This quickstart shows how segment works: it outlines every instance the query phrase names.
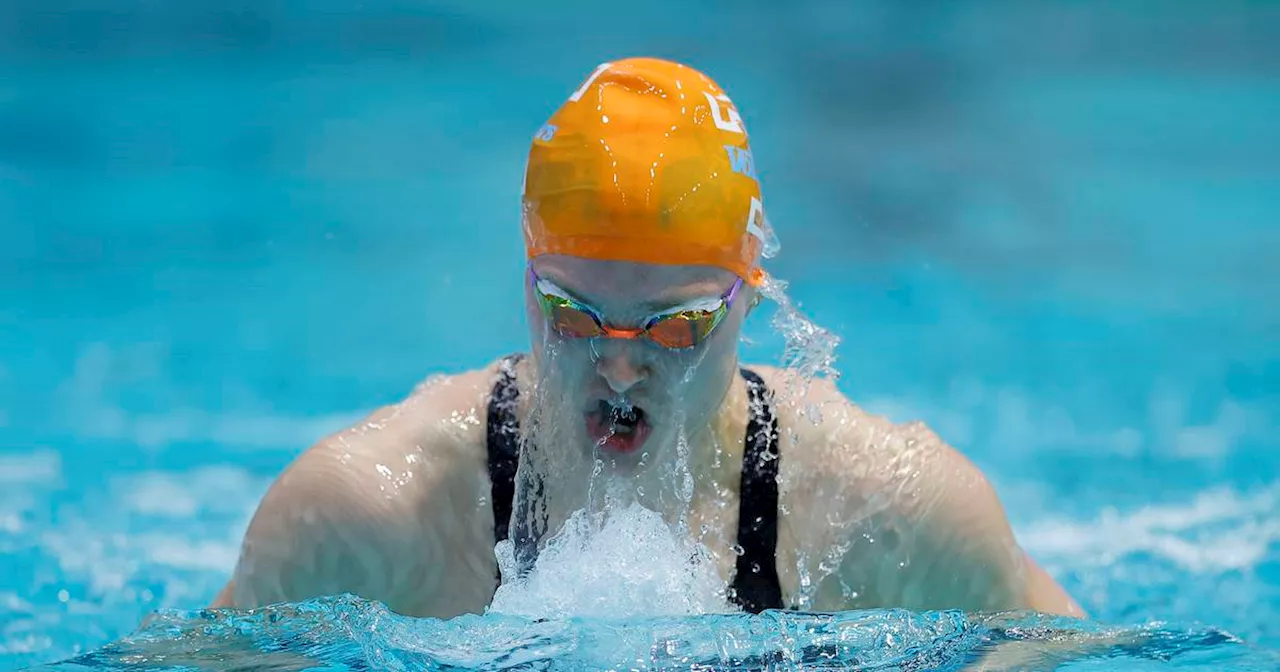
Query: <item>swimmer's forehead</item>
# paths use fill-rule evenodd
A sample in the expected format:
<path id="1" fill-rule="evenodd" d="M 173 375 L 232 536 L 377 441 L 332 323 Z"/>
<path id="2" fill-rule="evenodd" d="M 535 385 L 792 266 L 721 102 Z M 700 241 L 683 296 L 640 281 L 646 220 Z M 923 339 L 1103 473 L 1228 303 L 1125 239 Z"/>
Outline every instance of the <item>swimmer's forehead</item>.
<path id="1" fill-rule="evenodd" d="M 720 297 L 733 283 L 736 278 L 732 273 L 718 267 L 695 265 L 684 266 L 596 260 L 557 255 L 549 255 L 533 260 L 534 271 L 542 278 L 579 299 L 601 307 L 637 308 L 643 310 L 661 310 L 700 300 Z"/>

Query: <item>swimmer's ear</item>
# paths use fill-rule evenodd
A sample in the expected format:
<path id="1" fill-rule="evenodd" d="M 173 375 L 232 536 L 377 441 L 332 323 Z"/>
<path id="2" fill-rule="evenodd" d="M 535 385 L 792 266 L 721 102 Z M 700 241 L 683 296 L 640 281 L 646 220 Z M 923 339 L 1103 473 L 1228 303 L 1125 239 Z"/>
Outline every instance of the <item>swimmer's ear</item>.
<path id="1" fill-rule="evenodd" d="M 751 299 L 748 305 L 747 312 L 748 316 L 762 301 L 762 295 L 754 286 L 751 290 Z"/>

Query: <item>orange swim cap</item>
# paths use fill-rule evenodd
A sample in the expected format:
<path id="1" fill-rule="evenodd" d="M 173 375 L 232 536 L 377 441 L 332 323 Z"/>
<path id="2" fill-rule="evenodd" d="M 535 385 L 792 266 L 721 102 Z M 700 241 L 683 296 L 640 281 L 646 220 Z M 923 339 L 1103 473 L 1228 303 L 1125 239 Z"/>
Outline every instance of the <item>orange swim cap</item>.
<path id="1" fill-rule="evenodd" d="M 764 277 L 757 263 L 776 246 L 761 205 L 761 193 L 745 129 L 735 106 L 712 79 L 691 67 L 659 59 L 635 58 L 600 65 L 536 134 L 528 158 L 524 190 L 524 231 L 528 257 L 553 254 L 657 264 L 713 265 L 730 270 L 754 286 Z"/>

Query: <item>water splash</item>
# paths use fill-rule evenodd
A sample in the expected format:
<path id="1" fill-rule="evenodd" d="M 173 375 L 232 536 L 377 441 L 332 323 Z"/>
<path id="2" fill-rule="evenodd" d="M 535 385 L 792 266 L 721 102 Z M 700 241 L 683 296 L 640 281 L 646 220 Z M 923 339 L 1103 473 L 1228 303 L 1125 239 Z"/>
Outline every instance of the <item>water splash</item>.
<path id="1" fill-rule="evenodd" d="M 673 379 L 671 396 L 675 401 L 661 422 L 671 431 L 638 455 L 613 455 L 589 448 L 591 440 L 582 429 L 580 402 L 573 392 L 587 358 L 574 356 L 595 352 L 566 352 L 573 346 L 592 348 L 591 343 L 568 344 L 549 341 L 539 354 L 532 400 L 521 423 L 525 443 L 518 474 L 511 543 L 497 547 L 504 584 L 492 608 L 521 615 L 618 614 L 647 615 L 690 614 L 729 610 L 724 595 L 724 582 L 708 550 L 689 532 L 692 504 L 699 476 L 691 466 L 695 450 L 719 451 L 718 444 L 703 445 L 704 432 L 692 427 L 681 404 L 693 381 L 687 374 Z M 615 404 L 630 406 L 630 397 L 618 394 Z M 699 366 L 704 352 L 688 365 Z"/>
<path id="2" fill-rule="evenodd" d="M 670 420 L 677 430 L 670 445 L 657 446 L 653 465 L 647 449 L 637 468 L 615 469 L 597 453 L 593 457 L 573 447 L 578 439 L 563 418 L 576 416 L 577 403 L 569 394 L 578 369 L 602 355 L 594 340 L 576 343 L 548 339 L 541 343 L 535 397 L 526 426 L 530 438 L 522 463 L 517 495 L 517 520 L 535 521 L 537 530 L 556 537 L 549 540 L 515 530 L 512 542 L 499 547 L 504 583 L 492 607 L 497 612 L 528 616 L 693 614 L 724 610 L 723 581 L 703 549 L 695 548 L 689 522 L 696 488 L 704 479 L 691 465 L 707 449 L 719 465 L 721 448 L 692 440 L 693 428 L 679 407 Z M 821 420 L 818 407 L 806 395 L 808 384 L 816 378 L 838 379 L 835 361 L 839 338 L 807 318 L 786 294 L 787 282 L 766 276 L 759 292 L 778 306 L 771 325 L 786 340 L 781 365 L 790 372 L 774 399 L 777 406 L 791 406 L 815 424 Z M 800 605 L 808 604 L 811 593 L 837 560 L 821 563 L 819 576 L 813 576 L 805 549 L 799 549 Z M 721 552 L 734 545 L 734 539 L 703 521 L 699 538 Z M 702 350 L 675 382 L 674 399 L 683 400 L 706 351 Z M 627 395 L 617 395 L 613 404 L 625 409 L 631 405 Z M 827 549 L 811 549 L 825 561 Z M 569 495 L 571 491 L 585 491 L 585 499 Z M 520 547 L 531 548 L 530 539 L 535 553 L 520 553 Z M 797 428 L 788 425 L 782 430 L 792 434 Z M 512 562 L 513 555 L 530 562 Z"/>
<path id="3" fill-rule="evenodd" d="M 807 381 L 819 376 L 837 380 L 840 374 L 835 367 L 836 356 L 835 352 L 840 340 L 838 336 L 807 318 L 786 294 L 788 282 L 767 275 L 759 288 L 762 295 L 777 304 L 777 311 L 771 321 L 772 326 L 783 336 L 785 345 L 781 365 L 796 372 L 802 380 Z"/>
<path id="4" fill-rule="evenodd" d="M 504 579 L 492 603 L 490 612 L 534 618 L 566 618 L 572 616 L 612 618 L 663 615 L 687 615 L 730 611 L 723 586 L 710 553 L 684 533 L 667 525 L 660 515 L 633 502 L 622 507 L 610 501 L 601 512 L 576 511 L 560 531 L 550 538 L 530 571 L 518 577 L 512 542 L 498 544 L 499 562 Z"/>
<path id="5" fill-rule="evenodd" d="M 425 670 L 849 670 L 897 670 L 960 669 L 980 661 L 988 670 L 1076 669 L 1143 670 L 1154 668 L 1199 671 L 1277 669 L 1280 654 L 1246 645 L 1228 633 L 1213 629 L 1179 629 L 1160 625 L 1115 628 L 1087 622 L 1019 614 L 980 616 L 955 611 L 922 613 L 894 610 L 813 614 L 789 612 L 630 619 L 532 619 L 492 614 L 443 620 L 409 618 L 392 613 L 380 604 L 344 596 L 241 612 L 229 610 L 167 611 L 157 614 L 133 635 L 93 652 L 34 670 L 63 672 L 118 669 Z"/>

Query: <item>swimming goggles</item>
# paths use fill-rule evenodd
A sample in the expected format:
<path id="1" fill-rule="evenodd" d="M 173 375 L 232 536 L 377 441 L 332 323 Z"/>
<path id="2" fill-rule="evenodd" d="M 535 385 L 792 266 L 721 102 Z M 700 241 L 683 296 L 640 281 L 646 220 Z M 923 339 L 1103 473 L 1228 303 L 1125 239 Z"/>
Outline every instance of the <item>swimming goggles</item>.
<path id="1" fill-rule="evenodd" d="M 645 338 L 668 349 L 685 349 L 693 347 L 704 341 L 726 316 L 744 280 L 737 278 L 731 287 L 717 299 L 694 302 L 647 318 L 639 328 L 622 328 L 607 325 L 596 309 L 568 295 L 566 291 L 539 277 L 530 264 L 529 275 L 535 296 L 544 314 L 557 333 L 566 338 L 582 338 L 605 337 L 631 339 Z"/>

